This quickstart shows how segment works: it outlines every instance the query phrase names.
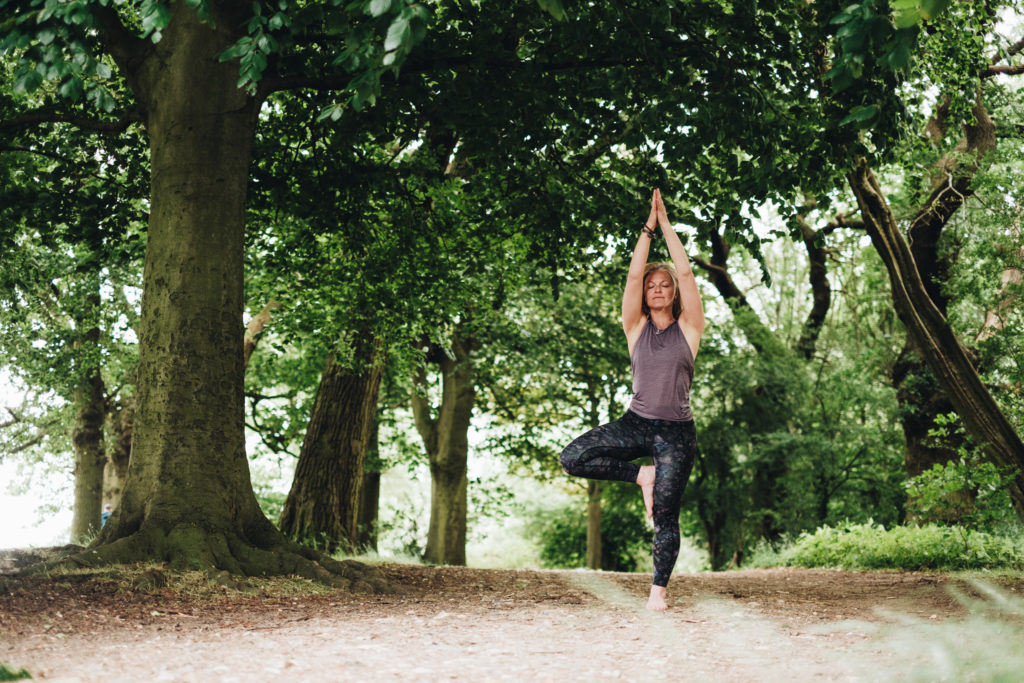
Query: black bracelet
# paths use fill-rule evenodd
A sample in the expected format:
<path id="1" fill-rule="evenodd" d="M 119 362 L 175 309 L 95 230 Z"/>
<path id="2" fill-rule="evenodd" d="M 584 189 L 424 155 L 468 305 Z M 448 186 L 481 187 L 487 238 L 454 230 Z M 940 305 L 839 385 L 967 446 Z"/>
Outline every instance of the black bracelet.
<path id="1" fill-rule="evenodd" d="M 645 223 L 642 229 L 644 234 L 646 234 L 648 238 L 653 239 L 655 235 L 655 231 L 653 228 L 649 228 Z"/>

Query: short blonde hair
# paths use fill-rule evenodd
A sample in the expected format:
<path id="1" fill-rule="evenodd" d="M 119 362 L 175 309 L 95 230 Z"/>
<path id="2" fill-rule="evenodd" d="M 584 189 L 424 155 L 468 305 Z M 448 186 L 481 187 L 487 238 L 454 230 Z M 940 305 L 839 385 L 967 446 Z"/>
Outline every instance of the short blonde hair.
<path id="1" fill-rule="evenodd" d="M 644 267 L 641 295 L 642 312 L 646 317 L 650 318 L 650 310 L 646 300 L 646 283 L 649 275 L 657 271 L 662 271 L 669 275 L 673 284 L 673 294 L 672 313 L 674 318 L 678 319 L 681 314 L 681 303 L 679 289 L 678 278 L 673 264 L 669 262 L 650 262 Z"/>

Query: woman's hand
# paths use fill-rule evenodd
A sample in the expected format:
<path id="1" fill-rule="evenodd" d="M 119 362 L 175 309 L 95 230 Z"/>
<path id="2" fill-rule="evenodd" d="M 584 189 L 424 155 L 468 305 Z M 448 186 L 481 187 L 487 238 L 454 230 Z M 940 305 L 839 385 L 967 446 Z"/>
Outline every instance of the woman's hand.
<path id="1" fill-rule="evenodd" d="M 655 212 L 658 225 L 664 230 L 671 229 L 672 226 L 667 217 L 667 212 L 663 201 L 659 189 L 655 189 L 654 193 L 653 208 Z"/>
<path id="2" fill-rule="evenodd" d="M 650 214 L 645 221 L 644 227 L 653 231 L 658 222 L 657 211 L 657 205 L 658 192 L 656 189 L 652 195 Z"/>

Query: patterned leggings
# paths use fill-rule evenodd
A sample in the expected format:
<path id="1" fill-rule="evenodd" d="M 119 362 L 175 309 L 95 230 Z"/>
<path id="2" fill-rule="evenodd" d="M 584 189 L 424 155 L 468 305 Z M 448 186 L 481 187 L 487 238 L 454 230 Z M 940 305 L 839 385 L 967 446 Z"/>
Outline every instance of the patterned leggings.
<path id="1" fill-rule="evenodd" d="M 619 420 L 598 427 L 582 435 L 569 444 L 559 458 L 567 474 L 591 479 L 636 482 L 640 466 L 630 461 L 644 457 L 653 457 L 656 475 L 654 490 L 653 518 L 655 533 L 653 547 L 654 585 L 666 587 L 678 555 L 680 539 L 678 518 L 683 494 L 697 454 L 697 439 L 693 421 L 684 422 L 647 419 L 629 411 Z"/>

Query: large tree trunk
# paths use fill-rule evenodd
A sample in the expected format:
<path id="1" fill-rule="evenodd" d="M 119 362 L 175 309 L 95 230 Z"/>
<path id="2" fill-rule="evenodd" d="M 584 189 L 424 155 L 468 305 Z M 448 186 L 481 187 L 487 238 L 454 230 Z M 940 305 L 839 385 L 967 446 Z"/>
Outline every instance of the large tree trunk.
<path id="1" fill-rule="evenodd" d="M 372 348 L 356 355 L 363 368 L 354 372 L 339 364 L 334 353 L 329 353 L 315 399 L 310 421 L 300 453 L 292 486 L 283 508 L 280 526 L 283 532 L 294 539 L 310 541 L 332 553 L 340 548 L 351 551 L 357 544 L 357 516 L 370 433 L 375 412 L 383 368 L 376 361 L 376 352 Z"/>
<path id="2" fill-rule="evenodd" d="M 237 574 L 291 573 L 347 585 L 346 567 L 287 541 L 263 514 L 253 493 L 245 450 L 243 414 L 243 238 L 247 177 L 260 102 L 237 87 L 238 62 L 222 62 L 218 55 L 243 34 L 251 5 L 210 1 L 211 20 L 199 21 L 195 10 L 182 1 L 170 5 L 171 19 L 158 43 L 133 38 L 112 10 L 96 9 L 104 26 L 103 36 L 133 90 L 149 135 L 151 170 L 151 196 L 140 325 L 137 400 L 131 457 L 121 503 L 93 546 L 70 560 L 83 563 L 162 560 L 172 568 L 221 568 Z"/>
<path id="3" fill-rule="evenodd" d="M 893 215 L 870 168 L 862 161 L 849 176 L 849 182 L 856 196 L 866 228 L 878 253 L 889 272 L 892 294 L 896 310 L 915 346 L 942 387 L 970 433 L 981 443 L 995 464 L 1012 468 L 1016 475 L 1010 487 L 1010 494 L 1018 513 L 1024 515 L 1024 444 L 980 379 L 968 355 L 927 293 L 908 245 L 899 230 Z"/>
<path id="4" fill-rule="evenodd" d="M 441 402 L 435 417 L 426 398 L 418 393 L 414 393 L 412 403 L 416 424 L 428 453 L 431 475 L 431 514 L 424 560 L 437 564 L 460 565 L 466 564 L 468 431 L 475 397 L 474 376 L 471 352 L 476 343 L 471 339 L 464 339 L 456 332 L 452 343 L 453 358 L 438 350 L 431 357 L 438 365 L 442 381 Z M 421 369 L 419 375 L 420 385 L 426 385 L 426 373 Z"/>
<path id="5" fill-rule="evenodd" d="M 98 366 L 90 371 L 82 386 L 75 394 L 76 416 L 72 439 L 75 460 L 74 483 L 74 509 L 70 535 L 72 543 L 83 543 L 100 531 L 104 468 L 106 460 L 103 427 L 106 413 L 105 402 L 105 388 Z"/>

